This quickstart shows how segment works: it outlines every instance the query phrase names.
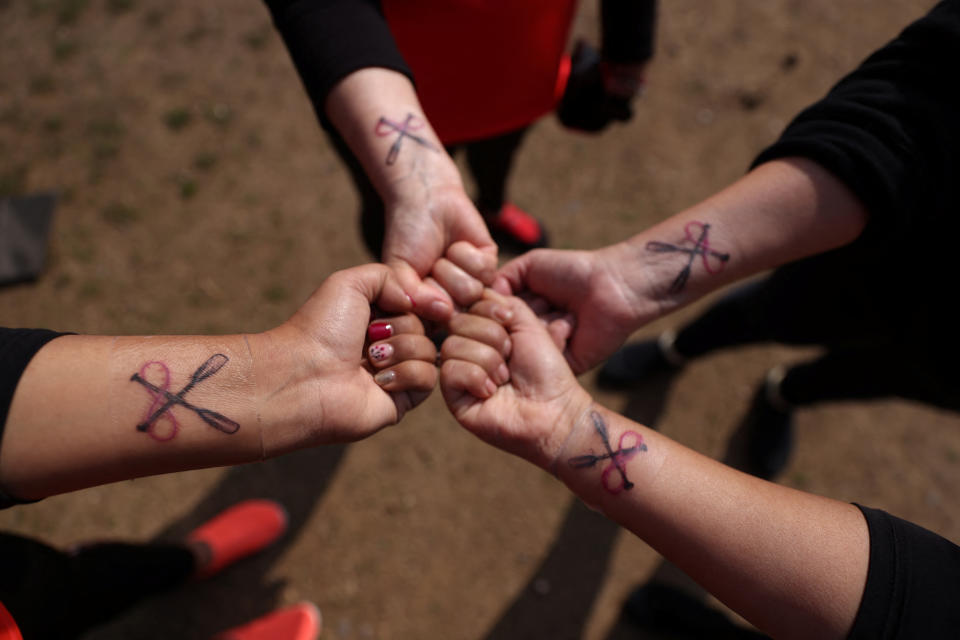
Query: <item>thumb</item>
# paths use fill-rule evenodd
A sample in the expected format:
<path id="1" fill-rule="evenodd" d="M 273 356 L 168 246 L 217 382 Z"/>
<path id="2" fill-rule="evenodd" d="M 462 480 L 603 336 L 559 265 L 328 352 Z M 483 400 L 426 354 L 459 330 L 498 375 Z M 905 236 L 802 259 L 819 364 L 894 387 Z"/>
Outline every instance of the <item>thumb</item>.
<path id="1" fill-rule="evenodd" d="M 512 260 L 503 266 L 497 273 L 493 288 L 499 293 L 506 295 L 519 293 L 525 289 L 525 285 L 526 275 L 529 269 L 530 263 L 530 252 Z"/>
<path id="2" fill-rule="evenodd" d="M 351 278 L 353 287 L 371 303 L 383 310 L 393 313 L 401 313 L 409 311 L 413 308 L 414 304 L 411 298 L 405 291 L 393 270 L 383 264 L 369 264 L 347 270 L 343 273 Z"/>
<path id="3" fill-rule="evenodd" d="M 546 341 L 552 349 L 556 350 L 554 340 L 550 335 L 544 322 L 539 318 L 531 307 L 523 299 L 513 296 L 504 296 L 488 288 L 484 294 L 485 298 L 493 301 L 507 312 L 497 315 L 502 324 L 509 334 L 520 333 L 528 334 L 527 340 L 532 339 L 539 341 Z"/>
<path id="4" fill-rule="evenodd" d="M 414 311 L 423 318 L 434 321 L 443 322 L 449 319 L 453 312 L 452 301 L 446 293 L 424 282 L 421 277 L 411 265 L 402 259 L 392 259 L 386 263 L 391 268 L 404 292 L 410 297 Z"/>
<path id="5" fill-rule="evenodd" d="M 576 326 L 576 319 L 573 314 L 562 312 L 554 312 L 544 319 L 547 324 L 547 330 L 556 345 L 561 351 L 565 349 L 568 341 L 574 333 Z"/>
<path id="6" fill-rule="evenodd" d="M 496 303 L 491 314 L 499 320 L 511 339 L 512 349 L 508 362 L 513 386 L 520 393 L 529 397 L 550 398 L 574 388 L 576 381 L 554 339 L 548 331 L 547 326 L 524 301 L 516 297 L 506 298 L 490 291 L 488 296 Z"/>

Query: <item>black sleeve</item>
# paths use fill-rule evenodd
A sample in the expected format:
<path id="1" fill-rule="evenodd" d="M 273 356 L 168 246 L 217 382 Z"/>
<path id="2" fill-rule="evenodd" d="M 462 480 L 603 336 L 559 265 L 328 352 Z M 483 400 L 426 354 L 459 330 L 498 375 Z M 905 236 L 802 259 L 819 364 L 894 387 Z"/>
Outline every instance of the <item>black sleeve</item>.
<path id="1" fill-rule="evenodd" d="M 878 510 L 857 505 L 866 518 L 870 539 L 869 569 L 862 601 L 849 637 L 855 639 L 923 638 L 927 640 L 943 638 L 956 638 L 960 623 L 960 547 L 927 530 Z"/>
<path id="2" fill-rule="evenodd" d="M 12 329 L 0 328 L 0 445 L 2 445 L 2 437 L 11 402 L 18 383 L 22 374 L 33 357 L 46 343 L 64 334 L 52 331 L 31 329 Z M 0 509 L 8 507 L 19 502 L 21 502 L 3 493 L 0 488 Z"/>
<path id="3" fill-rule="evenodd" d="M 327 126 L 323 110 L 327 94 L 340 79 L 357 70 L 369 67 L 382 67 L 400 72 L 412 79 L 412 73 L 398 50 L 383 14 L 379 0 L 265 0 L 272 15 L 276 27 L 285 42 L 302 81 L 321 121 Z"/>
<path id="4" fill-rule="evenodd" d="M 627 63 L 643 62 L 653 57 L 656 25 L 656 0 L 602 0 L 601 12 L 602 30 L 602 51 L 604 59 L 612 62 Z"/>
<path id="5" fill-rule="evenodd" d="M 867 59 L 861 66 L 832 89 L 825 98 L 802 112 L 787 128 L 778 141 L 758 156 L 753 165 L 788 156 L 806 156 L 821 165 L 852 189 L 871 213 L 871 225 L 882 224 L 895 231 L 913 216 L 915 224 L 931 212 L 943 212 L 958 196 L 956 186 L 960 160 L 960 88 L 953 65 L 960 59 L 960 0 L 947 0 L 938 4 L 929 14 L 908 27 L 900 36 Z"/>

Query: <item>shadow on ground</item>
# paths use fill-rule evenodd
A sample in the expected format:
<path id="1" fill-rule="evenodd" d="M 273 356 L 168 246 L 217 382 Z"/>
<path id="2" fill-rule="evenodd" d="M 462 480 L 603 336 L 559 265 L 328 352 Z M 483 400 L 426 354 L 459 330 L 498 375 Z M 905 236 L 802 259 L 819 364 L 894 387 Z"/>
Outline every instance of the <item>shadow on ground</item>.
<path id="1" fill-rule="evenodd" d="M 283 539 L 266 552 L 244 561 L 208 581 L 190 584 L 168 594 L 146 601 L 113 623 L 90 632 L 84 637 L 90 640 L 105 640 L 111 638 L 208 638 L 218 632 L 251 620 L 276 608 L 285 583 L 270 577 L 271 569 L 290 544 L 297 538 L 332 479 L 346 450 L 346 446 L 327 446 L 291 454 L 263 462 L 231 468 L 201 502 L 186 516 L 169 524 L 154 540 L 179 540 L 192 529 L 231 505 L 248 498 L 268 498 L 283 504 L 289 513 L 289 530 Z"/>
<path id="2" fill-rule="evenodd" d="M 681 570 L 667 560 L 662 560 L 647 582 L 639 585 L 627 596 L 616 623 L 606 636 L 606 640 L 692 640 L 704 638 L 719 640 L 762 640 L 767 636 L 735 624 L 722 612 L 710 605 L 708 593 Z M 622 415 L 656 430 L 663 405 L 678 370 L 670 370 L 653 375 L 639 388 L 631 391 Z M 727 455 L 743 445 L 739 440 L 729 445 Z"/>
<path id="3" fill-rule="evenodd" d="M 530 581 L 486 636 L 486 640 L 560 640 L 581 638 L 606 575 L 614 543 L 620 532 L 620 527 L 600 514 L 592 511 L 578 500 L 573 500 L 554 543 L 547 556 Z M 663 375 L 651 380 L 632 393 L 623 414 L 638 422 L 656 428 L 672 381 L 672 375 Z M 616 636 L 638 639 L 657 636 L 643 635 L 639 628 L 627 625 L 630 636 Z"/>

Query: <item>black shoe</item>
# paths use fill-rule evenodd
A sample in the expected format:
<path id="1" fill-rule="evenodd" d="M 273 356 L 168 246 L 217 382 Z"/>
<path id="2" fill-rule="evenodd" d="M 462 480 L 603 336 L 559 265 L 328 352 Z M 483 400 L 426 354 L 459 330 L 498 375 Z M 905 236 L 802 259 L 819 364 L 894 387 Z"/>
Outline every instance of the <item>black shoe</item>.
<path id="1" fill-rule="evenodd" d="M 597 379 L 598 387 L 614 390 L 628 389 L 658 374 L 677 369 L 683 366 L 683 358 L 673 350 L 673 342 L 675 335 L 671 330 L 661 335 L 658 339 L 639 342 L 628 345 L 615 352 L 600 369 Z M 672 355 L 667 354 L 672 350 Z"/>
<path id="2" fill-rule="evenodd" d="M 781 473 L 787 464 L 792 450 L 793 440 L 792 413 L 775 408 L 769 398 L 768 385 L 763 383 L 757 390 L 750 408 L 739 427 L 730 440 L 725 461 L 733 467 L 750 474 L 765 479 L 772 479 Z"/>

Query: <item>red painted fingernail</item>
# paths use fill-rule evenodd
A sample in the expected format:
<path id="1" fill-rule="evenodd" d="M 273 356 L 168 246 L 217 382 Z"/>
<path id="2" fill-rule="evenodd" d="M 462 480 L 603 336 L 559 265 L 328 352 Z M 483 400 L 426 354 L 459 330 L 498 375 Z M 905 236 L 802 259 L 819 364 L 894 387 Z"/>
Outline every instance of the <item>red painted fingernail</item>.
<path id="1" fill-rule="evenodd" d="M 379 341 L 391 337 L 394 333 L 393 326 L 387 322 L 373 322 L 368 328 L 368 336 L 371 341 Z"/>

